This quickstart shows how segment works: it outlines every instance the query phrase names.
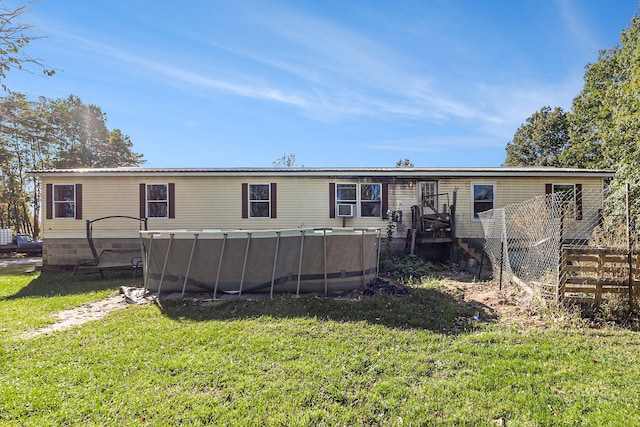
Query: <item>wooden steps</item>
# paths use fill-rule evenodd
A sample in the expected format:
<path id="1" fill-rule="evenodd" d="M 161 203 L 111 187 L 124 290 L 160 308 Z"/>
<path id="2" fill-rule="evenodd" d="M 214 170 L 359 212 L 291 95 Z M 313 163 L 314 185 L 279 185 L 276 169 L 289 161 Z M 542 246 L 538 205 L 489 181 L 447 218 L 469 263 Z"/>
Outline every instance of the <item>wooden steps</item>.
<path id="1" fill-rule="evenodd" d="M 460 249 L 461 249 L 474 259 L 479 263 L 483 262 L 482 258 L 482 254 L 480 254 L 472 247 L 466 242 L 465 241 L 461 239 L 457 239 L 457 244 Z"/>

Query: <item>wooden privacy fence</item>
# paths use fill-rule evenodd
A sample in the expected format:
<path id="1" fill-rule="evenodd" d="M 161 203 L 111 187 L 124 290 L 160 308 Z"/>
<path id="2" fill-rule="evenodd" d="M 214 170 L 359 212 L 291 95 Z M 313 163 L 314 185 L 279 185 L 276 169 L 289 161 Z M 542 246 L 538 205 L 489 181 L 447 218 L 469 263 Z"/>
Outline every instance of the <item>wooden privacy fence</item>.
<path id="1" fill-rule="evenodd" d="M 626 248 L 594 246 L 563 246 L 560 263 L 559 292 L 560 300 L 575 298 L 583 299 L 591 297 L 596 304 L 600 304 L 604 293 L 621 294 L 626 294 L 629 298 L 630 305 L 633 306 L 640 289 L 640 258 L 635 250 L 630 251 Z"/>

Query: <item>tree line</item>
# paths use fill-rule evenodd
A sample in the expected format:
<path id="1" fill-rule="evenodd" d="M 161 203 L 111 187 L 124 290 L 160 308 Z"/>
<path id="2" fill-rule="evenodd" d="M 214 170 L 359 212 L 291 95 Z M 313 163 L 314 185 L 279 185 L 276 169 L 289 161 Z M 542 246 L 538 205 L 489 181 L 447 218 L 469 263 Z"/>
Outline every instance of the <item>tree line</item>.
<path id="1" fill-rule="evenodd" d="M 11 93 L 0 100 L 0 228 L 10 228 L 15 231 L 39 235 L 40 188 L 37 178 L 27 173 L 33 170 L 60 168 L 83 168 L 137 166 L 144 162 L 143 155 L 134 152 L 130 138 L 118 129 L 108 130 L 106 123 L 106 114 L 97 106 L 83 103 L 81 99 L 72 95 L 62 99 L 48 99 L 42 96 L 36 101 L 29 100 L 24 94 Z"/>
<path id="2" fill-rule="evenodd" d="M 142 154 L 135 153 L 130 138 L 118 129 L 108 130 L 106 123 L 106 114 L 97 106 L 85 103 L 73 94 L 61 99 L 49 99 L 42 97 L 31 101 L 26 95 L 14 92 L 5 83 L 6 74 L 13 70 L 32 72 L 31 68 L 40 69 L 47 77 L 56 74 L 37 58 L 30 57 L 27 47 L 34 41 L 44 37 L 35 35 L 33 26 L 22 22 L 22 18 L 28 11 L 24 5 L 11 9 L 0 4 L 0 86 L 6 95 L 0 98 L 0 228 L 10 228 L 16 232 L 23 232 L 39 236 L 40 188 L 37 178 L 27 173 L 31 170 L 61 168 L 84 168 L 130 166 L 137 166 L 144 162 Z"/>
<path id="3" fill-rule="evenodd" d="M 573 99 L 571 111 L 564 111 L 559 107 L 545 106 L 531 116 L 517 130 L 512 140 L 506 146 L 506 166 L 546 166 L 608 169 L 617 172 L 611 184 L 615 188 L 631 182 L 637 190 L 640 185 L 640 51 L 640 18 L 634 15 L 629 26 L 622 31 L 619 44 L 613 48 L 600 51 L 598 61 L 585 67 L 583 90 Z M 636 194 L 634 198 L 640 201 L 640 194 Z"/>

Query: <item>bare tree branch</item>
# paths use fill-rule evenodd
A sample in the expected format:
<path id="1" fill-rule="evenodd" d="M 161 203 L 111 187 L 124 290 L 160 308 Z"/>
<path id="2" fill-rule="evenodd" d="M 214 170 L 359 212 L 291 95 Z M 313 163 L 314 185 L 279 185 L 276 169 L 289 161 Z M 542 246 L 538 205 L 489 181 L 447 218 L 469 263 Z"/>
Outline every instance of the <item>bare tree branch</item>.
<path id="1" fill-rule="evenodd" d="M 55 75 L 55 70 L 48 68 L 41 59 L 31 57 L 25 50 L 32 41 L 46 37 L 33 34 L 34 26 L 21 22 L 21 18 L 28 12 L 27 6 L 23 5 L 15 9 L 9 9 L 0 5 L 0 84 L 5 91 L 9 91 L 4 81 L 8 72 L 13 69 L 17 69 L 33 73 L 28 66 L 31 65 L 42 70 L 43 74 L 50 76 Z"/>

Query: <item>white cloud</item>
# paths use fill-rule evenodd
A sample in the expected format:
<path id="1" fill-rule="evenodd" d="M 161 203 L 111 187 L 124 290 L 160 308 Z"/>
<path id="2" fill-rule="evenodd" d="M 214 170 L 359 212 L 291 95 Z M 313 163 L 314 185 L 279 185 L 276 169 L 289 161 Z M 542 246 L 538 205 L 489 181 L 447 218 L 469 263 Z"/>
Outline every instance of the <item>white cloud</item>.
<path id="1" fill-rule="evenodd" d="M 207 40 L 218 51 L 223 49 L 237 58 L 221 65 L 215 63 L 215 51 L 185 53 L 173 51 L 162 52 L 137 47 L 128 41 L 97 41 L 98 37 L 80 36 L 59 31 L 57 35 L 65 38 L 75 46 L 100 57 L 108 57 L 104 64 L 117 63 L 119 68 L 195 92 L 202 96 L 220 94 L 254 99 L 290 107 L 311 118 L 322 121 L 338 121 L 364 117 L 382 120 L 411 120 L 438 123 L 453 121 L 472 123 L 489 133 L 503 137 L 512 132 L 510 123 L 519 125 L 528 116 L 567 91 L 562 87 L 548 87 L 541 83 L 532 83 L 528 87 L 507 82 L 497 85 L 478 85 L 463 79 L 453 89 L 450 83 L 418 71 L 418 65 L 405 53 L 393 49 L 350 28 L 297 11 L 271 5 L 267 7 L 241 9 L 246 15 L 234 18 L 242 21 L 267 40 L 264 44 L 231 39 L 213 42 L 204 35 L 193 36 L 200 41 Z"/>
<path id="2" fill-rule="evenodd" d="M 379 42 L 343 26 L 284 7 L 270 4 L 268 8 L 251 7 L 243 9 L 251 27 L 265 42 L 258 41 L 245 44 L 238 40 L 232 39 L 223 43 L 218 40 L 195 36 L 216 47 L 291 76 L 304 84 L 295 85 L 298 95 L 306 100 L 304 111 L 307 115 L 322 119 L 330 118 L 337 120 L 354 116 L 368 116 L 382 119 L 399 117 L 418 120 L 439 120 L 457 119 L 486 120 L 497 124 L 501 118 L 492 116 L 464 101 L 454 99 L 444 91 L 434 89 L 434 78 L 415 72 L 413 60 Z"/>
<path id="3" fill-rule="evenodd" d="M 573 40 L 572 46 L 590 52 L 597 52 L 602 48 L 593 37 L 593 30 L 587 23 L 584 14 L 582 2 L 575 2 L 571 0 L 556 0 L 556 5 L 561 18 L 564 24 L 564 27 L 571 36 Z"/>

